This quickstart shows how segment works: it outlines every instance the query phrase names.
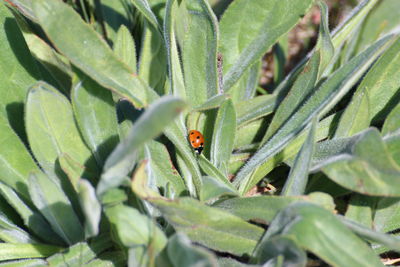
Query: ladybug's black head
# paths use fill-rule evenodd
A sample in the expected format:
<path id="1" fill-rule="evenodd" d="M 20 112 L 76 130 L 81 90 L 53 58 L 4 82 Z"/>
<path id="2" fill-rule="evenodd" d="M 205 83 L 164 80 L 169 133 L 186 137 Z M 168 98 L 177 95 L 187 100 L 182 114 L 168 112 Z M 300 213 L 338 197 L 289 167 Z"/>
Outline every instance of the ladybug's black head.
<path id="1" fill-rule="evenodd" d="M 194 148 L 194 149 L 196 153 L 196 154 L 200 155 L 203 149 L 203 148 L 201 145 L 200 147 Z"/>

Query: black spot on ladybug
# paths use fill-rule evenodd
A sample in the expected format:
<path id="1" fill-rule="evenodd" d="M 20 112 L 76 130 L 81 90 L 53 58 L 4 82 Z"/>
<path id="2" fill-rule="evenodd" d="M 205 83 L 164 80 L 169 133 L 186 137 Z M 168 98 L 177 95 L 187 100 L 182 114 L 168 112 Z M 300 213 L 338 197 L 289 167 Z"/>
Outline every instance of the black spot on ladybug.
<path id="1" fill-rule="evenodd" d="M 195 133 L 193 132 L 190 134 L 193 135 Z"/>
<path id="2" fill-rule="evenodd" d="M 204 143 L 199 144 L 202 146 L 203 146 Z"/>
<path id="3" fill-rule="evenodd" d="M 200 136 L 197 136 L 197 139 L 200 139 Z"/>
<path id="4" fill-rule="evenodd" d="M 194 143 L 194 141 L 190 142 L 193 143 Z"/>

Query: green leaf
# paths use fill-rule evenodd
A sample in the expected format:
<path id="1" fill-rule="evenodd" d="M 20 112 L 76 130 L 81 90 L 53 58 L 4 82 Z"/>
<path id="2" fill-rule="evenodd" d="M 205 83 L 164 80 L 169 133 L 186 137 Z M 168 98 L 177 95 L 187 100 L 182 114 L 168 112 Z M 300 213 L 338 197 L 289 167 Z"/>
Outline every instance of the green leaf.
<path id="1" fill-rule="evenodd" d="M 169 239 L 167 249 L 168 256 L 174 267 L 189 266 L 194 266 L 215 267 L 220 266 L 217 264 L 217 260 L 215 256 L 205 249 L 199 246 L 192 245 L 190 241 L 183 233 L 177 233 Z"/>
<path id="2" fill-rule="evenodd" d="M 265 239 L 258 244 L 253 255 L 255 263 L 264 264 L 263 266 L 306 266 L 307 260 L 307 256 L 305 252 L 298 246 L 294 240 L 288 237 L 282 236 L 276 236 L 267 240 Z"/>
<path id="3" fill-rule="evenodd" d="M 14 260 L 2 262 L 0 264 L 1 267 L 37 267 L 46 266 L 47 264 L 48 263 L 44 260 L 40 259 L 17 259 L 19 260 Z"/>
<path id="4" fill-rule="evenodd" d="M 315 89 L 314 87 L 316 83 L 318 77 L 318 73 L 320 68 L 320 60 L 321 60 L 319 52 L 315 52 L 299 76 L 290 90 L 288 94 L 285 98 L 279 105 L 264 137 L 262 143 L 264 143 L 274 135 L 285 123 L 299 108 L 310 96 Z"/>
<path id="5" fill-rule="evenodd" d="M 162 144 L 155 141 L 150 141 L 145 147 L 145 156 L 148 161 L 147 167 L 149 175 L 154 177 L 149 179 L 156 181 L 156 186 L 163 189 L 165 193 L 168 184 L 172 186 L 174 192 L 173 193 L 174 196 L 180 196 L 186 189 L 184 181 L 175 168 L 172 164 L 172 161 L 168 152 L 167 148 Z"/>
<path id="6" fill-rule="evenodd" d="M 348 137 L 353 135 L 369 127 L 370 121 L 370 116 L 369 109 L 370 111 L 369 98 L 369 94 L 367 88 L 362 91 L 356 91 L 350 103 L 346 108 L 340 119 L 339 123 L 335 132 L 335 138 Z"/>
<path id="7" fill-rule="evenodd" d="M 371 230 L 371 229 L 350 220 L 340 216 L 341 221 L 351 230 L 355 233 L 361 237 L 362 237 L 367 240 L 376 242 L 384 245 L 392 250 L 399 252 L 400 250 L 400 239 L 396 237 L 386 234 L 381 233 Z"/>
<path id="8" fill-rule="evenodd" d="M 263 95 L 261 96 L 257 96 L 253 98 L 246 100 L 238 102 L 235 106 L 236 111 L 237 115 L 237 124 L 239 127 L 244 125 L 250 122 L 270 114 L 274 111 L 276 104 L 276 96 L 272 95 Z"/>
<path id="9" fill-rule="evenodd" d="M 400 132 L 396 132 L 396 134 L 387 135 L 384 140 L 389 152 L 392 157 L 392 158 L 400 167 Z"/>
<path id="10" fill-rule="evenodd" d="M 149 179 L 148 170 L 147 168 L 146 170 L 146 163 L 144 160 L 136 169 L 132 179 L 131 187 L 133 192 L 140 198 L 145 199 L 149 197 L 161 197 L 161 196 L 158 189 L 150 183 L 153 182 Z"/>
<path id="11" fill-rule="evenodd" d="M 85 217 L 85 221 L 84 225 L 85 229 L 85 236 L 86 238 L 98 235 L 99 231 L 99 227 L 101 216 L 101 205 L 98 200 L 96 196 L 95 191 L 91 184 L 87 180 L 81 179 L 80 181 L 79 179 L 78 190 L 80 203 Z"/>
<path id="12" fill-rule="evenodd" d="M 376 198 L 369 197 L 364 195 L 357 194 L 353 194 L 350 199 L 348 205 L 345 215 L 345 217 L 358 223 L 370 228 L 372 227 L 373 219 L 373 207 L 375 207 L 377 202 Z"/>
<path id="13" fill-rule="evenodd" d="M 258 83 L 261 70 L 262 60 L 258 59 L 254 64 L 249 67 L 235 84 L 228 90 L 231 96 L 234 103 L 245 100 L 251 100 L 255 95 L 256 90 L 258 86 Z M 221 55 L 222 58 L 222 54 Z"/>
<path id="14" fill-rule="evenodd" d="M 269 224 L 279 212 L 291 204 L 296 202 L 303 201 L 311 202 L 321 206 L 329 210 L 333 211 L 335 207 L 332 197 L 324 193 L 317 192 L 319 193 L 313 193 L 307 196 L 257 196 L 249 197 L 233 198 L 221 201 L 214 204 L 213 207 L 219 208 L 224 210 L 247 221 L 253 220 L 265 224 Z"/>
<path id="15" fill-rule="evenodd" d="M 229 95 L 223 94 L 218 94 L 220 95 L 216 95 L 210 98 L 204 103 L 198 107 L 195 108 L 191 111 L 194 112 L 198 112 L 205 111 L 213 109 L 220 107 L 222 103 L 224 103 L 228 98 L 229 100 Z"/>
<path id="16" fill-rule="evenodd" d="M 40 258 L 47 257 L 59 251 L 61 249 L 58 247 L 48 245 L 36 244 L 20 244 L 0 243 L 0 261 L 10 260 L 17 259 Z"/>
<path id="17" fill-rule="evenodd" d="M 99 254 L 99 258 L 93 260 L 86 264 L 85 267 L 100 267 L 121 266 L 125 266 L 127 262 L 126 261 L 126 257 L 124 253 L 119 251 L 112 251 L 110 252 L 106 252 L 100 255 Z"/>
<path id="18" fill-rule="evenodd" d="M 379 41 L 361 54 L 353 59 L 346 65 L 338 70 L 326 82 L 322 84 L 320 88 L 313 93 L 304 103 L 280 128 L 253 156 L 247 163 L 238 173 L 233 183 L 238 187 L 246 184 L 252 171 L 270 158 L 271 158 L 279 152 L 302 131 L 315 115 L 322 115 L 331 109 L 350 89 L 363 73 L 374 61 L 393 37 L 389 37 Z"/>
<path id="19" fill-rule="evenodd" d="M 164 248 L 167 242 L 166 236 L 152 220 L 146 216 L 139 213 L 136 209 L 122 205 L 117 205 L 112 207 L 107 208 L 105 212 L 112 225 L 114 225 L 119 240 L 127 247 L 131 248 L 142 245 L 154 249 L 154 256 Z"/>
<path id="20" fill-rule="evenodd" d="M 339 52 L 340 51 L 339 47 L 344 43 L 365 19 L 368 14 L 379 1 L 380 0 L 364 0 L 357 5 L 348 16 L 333 32 L 333 36 L 332 41 L 335 51 Z"/>
<path id="21" fill-rule="evenodd" d="M 155 258 L 150 255 L 151 252 L 145 246 L 141 245 L 142 246 L 135 246 L 131 248 L 129 248 L 128 253 L 128 266 L 151 266 L 151 262 L 154 262 Z"/>
<path id="22" fill-rule="evenodd" d="M 114 52 L 120 60 L 126 64 L 130 67 L 134 73 L 137 73 L 137 69 L 136 48 L 135 43 L 133 38 L 130 32 L 126 26 L 125 25 L 121 25 L 117 33 L 116 40 L 115 40 L 113 48 Z"/>
<path id="23" fill-rule="evenodd" d="M 243 166 L 250 156 L 252 154 L 248 153 L 236 153 L 232 155 L 229 162 L 229 174 L 227 175 L 231 175 L 235 173 Z"/>
<path id="24" fill-rule="evenodd" d="M 261 242 L 267 241 L 275 237 L 284 236 L 291 238 L 301 247 L 311 252 L 323 260 L 328 264 L 334 266 L 383 266 L 378 257 L 370 248 L 348 229 L 330 212 L 313 204 L 305 203 L 296 203 L 291 205 L 277 215 L 268 229 Z M 357 248 L 357 257 L 354 257 L 354 248 Z"/>
<path id="25" fill-rule="evenodd" d="M 364 0 L 356 7 L 352 11 L 342 23 L 336 27 L 332 34 L 332 38 L 331 38 L 334 49 L 337 53 L 336 58 L 342 50 L 341 49 L 342 46 L 347 39 L 352 36 L 354 31 L 358 29 L 360 24 L 364 21 L 365 17 L 379 0 Z M 297 76 L 307 62 L 306 57 L 296 66 L 293 69 L 279 85 L 274 91 L 274 92 L 285 95 L 285 91 L 290 87 Z M 332 68 L 333 66 L 334 59 L 332 59 L 332 63 L 328 67 Z"/>
<path id="26" fill-rule="evenodd" d="M 209 176 L 203 176 L 202 179 L 202 186 L 201 190 L 200 199 L 201 201 L 210 202 L 214 201 L 223 196 L 238 196 L 237 192 L 231 185 L 229 186 L 219 180 Z"/>
<path id="27" fill-rule="evenodd" d="M 376 120 L 385 117 L 390 110 L 397 102 L 396 94 L 398 94 L 400 85 L 400 44 L 400 37 L 398 37 L 388 50 L 385 52 L 369 71 L 358 88 L 358 91 L 368 90 L 369 100 L 369 111 L 371 119 Z"/>
<path id="28" fill-rule="evenodd" d="M 161 33 L 155 28 L 151 25 L 145 24 L 142 36 L 143 36 L 139 58 L 139 77 L 145 82 L 152 88 L 161 95 L 166 94 L 165 90 L 165 80 L 167 72 L 167 66 L 166 51 L 164 45 L 163 39 Z"/>
<path id="29" fill-rule="evenodd" d="M 283 0 L 285 1 L 271 0 L 267 1 L 257 0 L 250 1 L 244 0 L 236 1 L 227 8 L 221 20 L 221 52 L 224 58 L 224 70 L 225 74 L 224 81 L 224 91 L 228 91 L 240 78 L 250 66 L 260 59 L 265 52 L 284 34 L 290 30 L 306 12 L 310 8 L 313 1 L 309 0 Z"/>
<path id="30" fill-rule="evenodd" d="M 231 100 L 227 99 L 221 106 L 218 111 L 214 126 L 213 136 L 212 138 L 210 156 L 211 161 L 216 168 L 226 175 L 228 170 L 226 164 L 230 157 L 232 152 L 235 139 L 236 125 L 236 114 L 234 106 Z"/>
<path id="31" fill-rule="evenodd" d="M 332 41 L 329 30 L 329 18 L 328 7 L 325 2 L 319 1 L 318 4 L 321 11 L 321 21 L 318 38 L 318 41 L 316 45 L 316 48 L 320 53 L 319 78 L 323 72 L 329 64 L 334 56 L 335 52 L 335 48 Z"/>
<path id="32" fill-rule="evenodd" d="M 267 126 L 266 122 L 265 124 L 265 119 L 261 118 L 256 120 L 255 120 L 248 123 L 238 128 L 235 135 L 236 135 L 234 148 L 243 151 L 247 151 L 249 146 L 253 153 L 259 146 L 259 142 L 258 142 L 261 138 L 263 133 L 265 133 Z"/>
<path id="33" fill-rule="evenodd" d="M 400 128 L 400 119 L 399 121 L 400 113 L 400 102 L 388 115 L 385 120 L 384 124 L 382 128 L 382 135 L 387 135 L 391 133 L 393 133 L 399 130 Z"/>
<path id="34" fill-rule="evenodd" d="M 3 242 L 8 243 L 38 243 L 30 234 L 10 221 L 3 212 L 0 212 L 0 238 Z"/>
<path id="35" fill-rule="evenodd" d="M 400 198 L 381 198 L 376 201 L 373 212 L 374 212 L 374 216 L 373 221 L 374 230 L 377 231 L 387 233 L 396 230 L 400 228 Z"/>
<path id="36" fill-rule="evenodd" d="M 68 244 L 73 244 L 83 239 L 83 235 L 84 233 L 83 228 L 70 202 L 67 197 L 58 185 L 51 179 L 43 173 L 38 172 L 36 173 L 32 173 L 29 178 L 29 190 L 33 202 L 50 224 L 53 230 Z"/>
<path id="37" fill-rule="evenodd" d="M 15 5 L 19 12 L 23 13 L 22 14 L 30 19 L 35 22 L 37 21 L 32 10 L 32 5 L 30 0 L 8 0 L 6 1 L 14 5 Z"/>
<path id="38" fill-rule="evenodd" d="M 0 183 L 0 193 L 9 204 L 13 207 L 23 220 L 25 226 L 33 232 L 37 236 L 49 243 L 59 245 L 63 245 L 64 243 L 56 233 L 52 230 L 50 225 L 45 219 L 37 210 L 32 208 L 25 203 L 11 188 L 4 184 Z"/>
<path id="39" fill-rule="evenodd" d="M 117 32 L 121 25 L 124 25 L 128 27 L 133 27 L 132 23 L 133 17 L 131 14 L 132 10 L 131 1 L 125 1 L 103 0 L 100 2 L 90 2 L 94 9 L 94 13 L 93 15 L 97 16 L 97 20 L 102 24 L 100 25 L 93 25 L 93 28 L 101 28 L 96 30 L 109 37 L 107 38 L 113 41 L 116 40 Z"/>
<path id="40" fill-rule="evenodd" d="M 39 81 L 35 86 L 31 87 L 28 94 L 26 102 L 26 112 L 25 117 L 26 129 L 31 149 L 36 158 L 46 173 L 52 174 L 56 173 L 56 159 L 64 153 L 69 155 L 80 164 L 84 166 L 91 156 L 91 153 L 82 140 L 74 119 L 71 105 L 66 97 L 49 85 Z"/>
<path id="41" fill-rule="evenodd" d="M 180 19 L 176 14 L 178 7 L 178 3 L 174 0 L 167 0 L 165 8 L 164 29 L 164 37 L 167 54 L 168 70 L 168 76 L 169 80 L 170 90 L 172 94 L 180 97 L 186 100 L 186 92 L 182 70 L 181 61 L 179 56 L 178 49 L 175 37 L 175 31 L 174 27 L 175 23 L 175 19 Z"/>
<path id="42" fill-rule="evenodd" d="M 81 242 L 76 244 L 58 253 L 53 255 L 46 260 L 50 266 L 81 266 L 86 263 L 97 257 L 99 257 L 101 252 L 111 249 L 113 245 L 108 235 L 101 235 L 98 237 L 96 237 L 89 242 L 91 243 Z"/>
<path id="43" fill-rule="evenodd" d="M 254 186 L 267 174 L 282 162 L 287 160 L 295 156 L 298 152 L 301 146 L 304 142 L 307 136 L 305 131 L 303 131 L 280 152 L 268 160 L 259 167 L 241 187 L 241 192 L 246 192 Z M 330 116 L 319 122 L 318 127 L 316 130 L 316 140 L 321 140 L 327 138 L 329 134 L 331 129 L 334 125 L 335 121 L 335 114 Z"/>
<path id="44" fill-rule="evenodd" d="M 220 267 L 259 267 L 259 265 L 252 265 L 243 263 L 233 259 L 234 258 L 226 257 L 219 257 L 218 259 L 218 263 Z"/>
<path id="45" fill-rule="evenodd" d="M 23 121 L 24 110 L 23 105 L 28 89 L 36 82 L 36 79 L 40 79 L 38 70 L 36 65 L 25 42 L 24 38 L 15 20 L 3 1 L 0 5 L 0 25 L 2 25 L 0 32 L 0 56 L 1 60 L 0 67 L 0 92 L 2 96 L 0 100 L 0 115 L 10 121 L 10 125 L 17 133 L 21 138 L 26 139 Z"/>
<path id="46" fill-rule="evenodd" d="M 71 92 L 71 96 L 72 106 L 79 129 L 86 143 L 91 150 L 99 166 L 103 165 L 107 157 L 118 143 L 118 124 L 113 100 L 111 92 L 102 87 L 83 73 L 78 70 L 74 72 L 78 75 L 74 77 L 73 86 Z"/>
<path id="47" fill-rule="evenodd" d="M 308 180 L 309 170 L 311 163 L 313 153 L 314 149 L 315 139 L 315 133 L 317 125 L 318 119 L 317 117 L 314 117 L 311 127 L 306 140 L 303 145 L 296 157 L 293 166 L 292 166 L 288 177 L 282 190 L 281 194 L 286 196 L 295 195 L 300 195 L 304 194 L 305 190 Z"/>
<path id="48" fill-rule="evenodd" d="M 22 196 L 26 199 L 29 199 L 29 196 L 27 184 L 27 179 L 30 172 L 39 170 L 33 159 L 24 145 L 12 129 L 9 124 L 3 116 L 0 116 L 0 130 L 1 134 L 0 143 L 0 181 L 11 187 Z"/>
<path id="49" fill-rule="evenodd" d="M 78 183 L 81 177 L 85 176 L 85 168 L 77 162 L 67 154 L 62 154 L 58 159 L 60 166 L 64 173 L 68 176 L 69 180 L 75 191 L 76 192 L 78 192 Z"/>
<path id="50" fill-rule="evenodd" d="M 198 158 L 201 169 L 208 175 L 219 180 L 221 182 L 230 188 L 231 190 L 236 191 L 235 187 L 231 184 L 226 175 L 225 175 L 216 167 L 209 161 L 203 156 L 205 155 L 200 155 Z"/>
<path id="51" fill-rule="evenodd" d="M 147 0 L 132 0 L 134 1 L 130 1 L 147 20 L 148 21 L 153 25 L 153 27 L 157 28 L 158 26 L 157 18 L 156 17 L 151 9 Z"/>
<path id="52" fill-rule="evenodd" d="M 219 93 L 218 86 L 217 63 L 217 51 L 219 35 L 218 30 L 218 24 L 217 19 L 208 4 L 206 0 L 184 0 L 188 12 L 189 22 L 187 32 L 191 34 L 186 34 L 184 41 L 183 40 L 182 55 L 183 69 L 186 87 L 187 100 L 192 107 L 199 106 L 211 97 Z"/>
<path id="53" fill-rule="evenodd" d="M 400 11 L 397 7 L 398 3 L 397 0 L 388 0 L 384 1 L 372 1 L 377 2 L 376 6 L 370 11 L 368 15 L 363 22 L 359 38 L 357 45 L 357 50 L 361 51 L 369 45 L 393 30 L 396 30 L 400 22 Z"/>
<path id="54" fill-rule="evenodd" d="M 135 106 L 140 107 L 148 103 L 146 94 L 149 90 L 148 86 L 139 78 L 133 72 L 126 64 L 122 63 L 107 45 L 90 26 L 85 23 L 73 9 L 60 1 L 42 0 L 32 2 L 34 12 L 40 25 L 43 29 L 56 48 L 63 54 L 76 66 L 101 85 L 114 91 L 124 97 L 128 98 Z M 63 27 L 68 24 L 70 27 Z M 59 30 L 62 27 L 63 31 Z"/>
<path id="55" fill-rule="evenodd" d="M 185 233 L 192 241 L 221 252 L 227 252 L 238 256 L 252 252 L 257 242 L 263 233 L 263 229 L 257 226 L 250 224 L 235 216 L 216 208 L 209 207 L 191 198 L 183 198 L 172 200 L 167 200 L 159 198 L 148 198 L 147 200 L 158 208 L 169 223 L 173 225 L 177 232 Z"/>
<path id="56" fill-rule="evenodd" d="M 110 205 L 110 206 L 118 204 L 125 202 L 128 198 L 127 194 L 124 189 L 117 188 L 113 188 L 105 192 L 101 197 L 101 203 L 105 206 Z"/>
<path id="57" fill-rule="evenodd" d="M 400 183 L 397 177 L 400 177 L 400 168 L 392 158 L 387 149 L 379 133 L 376 129 L 371 128 L 357 135 L 350 139 L 343 139 L 342 148 L 334 152 L 334 150 L 330 153 L 326 146 L 318 148 L 323 152 L 329 155 L 321 158 L 313 169 L 322 169 L 327 176 L 332 180 L 342 186 L 349 189 L 363 194 L 379 196 L 400 196 Z M 316 152 L 317 158 L 320 157 Z"/>
<path id="58" fill-rule="evenodd" d="M 113 151 L 106 161 L 100 181 L 97 187 L 97 193 L 100 195 L 110 188 L 118 186 L 122 181 L 131 169 L 136 159 L 137 152 L 145 143 L 158 136 L 163 131 L 166 126 L 172 122 L 185 106 L 184 102 L 177 98 L 170 96 L 166 96 L 154 102 L 133 125 L 128 135 Z"/>
<path id="59" fill-rule="evenodd" d="M 71 77 L 72 75 L 71 68 L 64 57 L 56 52 L 53 48 L 42 39 L 36 35 L 34 33 L 29 25 L 22 15 L 16 12 L 13 12 L 15 18 L 20 28 L 31 53 L 36 59 L 44 68 L 56 82 L 57 87 L 63 90 L 64 93 L 68 94 L 71 86 Z M 44 79 L 49 79 L 46 74 L 42 74 Z"/>

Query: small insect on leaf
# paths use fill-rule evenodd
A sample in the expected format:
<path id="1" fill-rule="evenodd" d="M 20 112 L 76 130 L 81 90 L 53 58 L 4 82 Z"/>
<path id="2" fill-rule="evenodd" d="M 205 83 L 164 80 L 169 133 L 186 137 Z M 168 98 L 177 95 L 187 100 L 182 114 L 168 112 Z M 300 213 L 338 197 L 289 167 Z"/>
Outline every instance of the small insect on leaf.
<path id="1" fill-rule="evenodd" d="M 189 141 L 193 149 L 194 149 L 196 153 L 200 155 L 204 147 L 204 138 L 202 134 L 199 131 L 195 130 L 190 130 L 189 133 Z"/>

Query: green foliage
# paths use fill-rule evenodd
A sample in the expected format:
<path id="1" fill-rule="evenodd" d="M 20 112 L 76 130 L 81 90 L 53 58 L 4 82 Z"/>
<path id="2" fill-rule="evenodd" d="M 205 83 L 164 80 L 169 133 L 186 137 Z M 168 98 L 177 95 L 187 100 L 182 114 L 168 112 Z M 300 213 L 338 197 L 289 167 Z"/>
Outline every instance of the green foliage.
<path id="1" fill-rule="evenodd" d="M 288 33 L 313 5 L 313 0 L 233 0 L 231 4 L 224 0 L 131 0 L 112 1 L 8 0 L 0 3 L 0 185 L 0 266 L 305 266 L 311 261 L 334 266 L 381 266 L 380 252 L 400 252 L 400 240 L 396 234 L 400 228 L 400 100 L 400 43 L 397 1 L 366 0 L 360 3 L 334 31 L 330 32 L 328 6 L 319 1 L 321 23 L 315 48 L 283 79 L 286 56 L 281 46 Z M 263 55 L 269 51 L 275 56 L 275 89 L 270 93 L 257 89 Z M 203 154 L 198 155 L 192 148 L 187 135 L 192 128 L 201 131 L 205 137 Z"/>

